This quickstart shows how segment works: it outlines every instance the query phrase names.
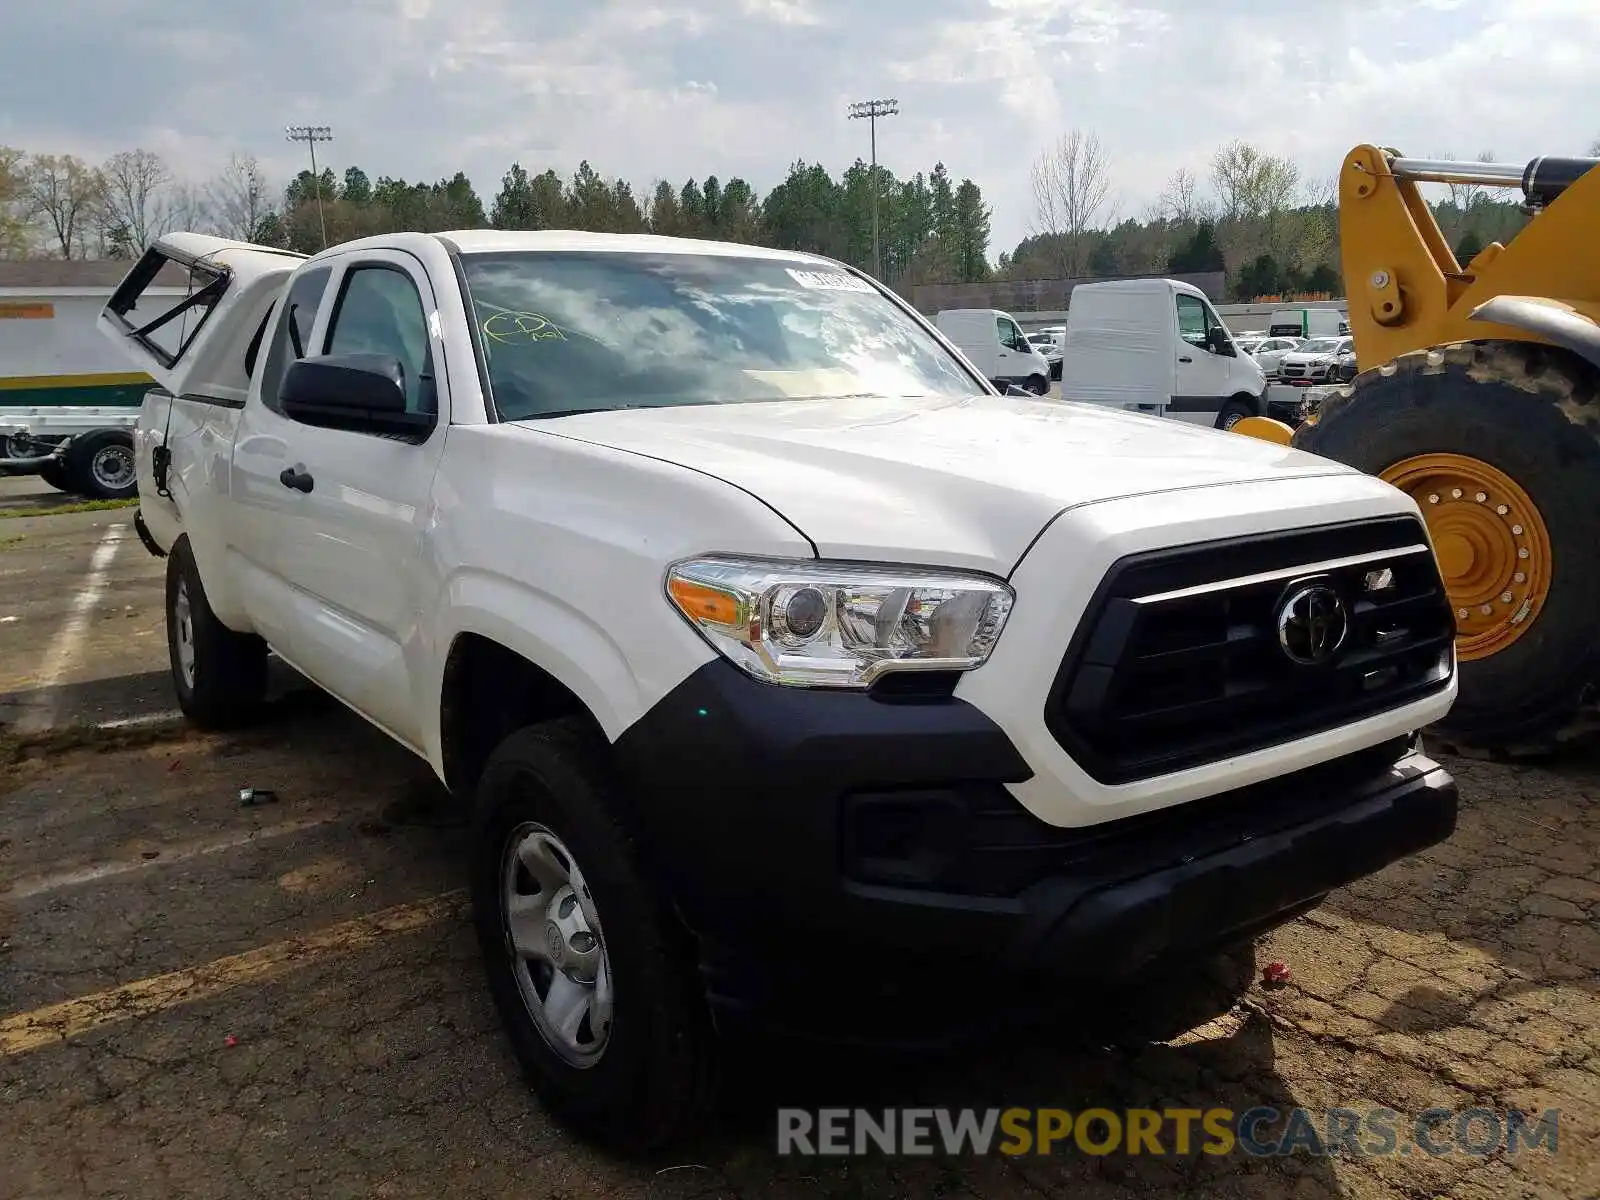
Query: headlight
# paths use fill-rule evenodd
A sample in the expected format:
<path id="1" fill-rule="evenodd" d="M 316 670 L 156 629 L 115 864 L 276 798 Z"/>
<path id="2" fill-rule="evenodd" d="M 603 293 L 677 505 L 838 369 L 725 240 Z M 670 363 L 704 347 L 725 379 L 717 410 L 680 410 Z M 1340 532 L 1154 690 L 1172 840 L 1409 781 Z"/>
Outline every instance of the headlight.
<path id="1" fill-rule="evenodd" d="M 1007 584 L 987 577 L 929 569 L 882 567 L 827 562 L 706 557 L 677 564 L 669 570 L 665 587 L 670 601 L 715 649 L 756 679 L 788 685 L 864 689 L 886 672 L 914 670 L 967 670 L 983 664 L 991 652 L 1014 602 L 1014 594 Z"/>

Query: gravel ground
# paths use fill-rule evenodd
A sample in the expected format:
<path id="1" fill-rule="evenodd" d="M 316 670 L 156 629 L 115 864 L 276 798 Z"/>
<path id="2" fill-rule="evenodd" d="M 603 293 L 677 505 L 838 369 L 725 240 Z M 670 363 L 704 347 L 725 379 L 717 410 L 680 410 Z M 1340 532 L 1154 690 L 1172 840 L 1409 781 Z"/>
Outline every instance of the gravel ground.
<path id="1" fill-rule="evenodd" d="M 1463 789 L 1462 822 L 1450 842 L 1347 890 L 1189 985 L 1132 996 L 1069 996 L 1048 1038 L 1009 1031 L 970 1054 L 894 1058 L 757 1047 L 744 1059 L 710 1140 L 659 1164 L 623 1164 L 575 1141 L 548 1120 L 520 1082 L 485 996 L 462 895 L 463 832 L 436 819 L 437 789 L 425 768 L 328 700 L 291 689 L 273 720 L 244 736 L 202 736 L 154 724 L 171 705 L 160 630 L 159 567 L 135 542 L 104 551 L 93 599 L 81 598 L 122 512 L 1 522 L 0 610 L 7 724 L 29 720 L 37 732 L 5 742 L 0 773 L 0 1198 L 236 1196 L 527 1197 L 1357 1197 L 1598 1197 L 1600 1183 L 1600 753 L 1534 767 L 1448 760 Z M 774 1152 L 776 1104 L 1092 1107 L 1393 1109 L 1402 1115 L 1396 1153 L 1357 1158 L 1189 1154 L 1092 1156 L 1070 1146 L 1051 1156 L 834 1159 L 780 1157 Z M 1557 1149 L 1470 1155 L 1439 1134 L 1447 1154 L 1406 1153 L 1415 1117 L 1429 1108 L 1560 1111 Z M 1255 982 L 1261 964 L 1287 962 L 1291 979 L 1272 991 Z M 240 787 L 273 788 L 276 803 L 241 806 Z M 1000 983 L 960 981 L 979 998 Z"/>

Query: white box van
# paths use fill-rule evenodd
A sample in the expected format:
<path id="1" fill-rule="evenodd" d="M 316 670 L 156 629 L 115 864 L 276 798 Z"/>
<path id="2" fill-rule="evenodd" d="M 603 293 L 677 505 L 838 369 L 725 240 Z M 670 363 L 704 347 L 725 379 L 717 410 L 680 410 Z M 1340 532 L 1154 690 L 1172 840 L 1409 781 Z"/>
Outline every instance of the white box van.
<path id="1" fill-rule="evenodd" d="M 1134 279 L 1079 285 L 1071 291 L 1061 388 L 1062 399 L 1109 405 L 1227 429 L 1250 415 L 1269 415 L 1266 379 L 1256 362 L 1237 348 L 1229 331 L 1199 288 L 1171 279 Z"/>
<path id="2" fill-rule="evenodd" d="M 1339 310 L 1326 308 L 1299 308 L 1274 311 L 1270 319 L 1268 337 L 1298 337 L 1304 339 L 1342 336 L 1348 333 L 1348 326 Z"/>
<path id="3" fill-rule="evenodd" d="M 936 326 L 985 377 L 1002 389 L 1009 384 L 1024 388 L 1038 395 L 1048 394 L 1052 369 L 1045 356 L 1029 342 L 1017 323 L 1007 312 L 991 309 L 954 309 L 938 312 Z"/>

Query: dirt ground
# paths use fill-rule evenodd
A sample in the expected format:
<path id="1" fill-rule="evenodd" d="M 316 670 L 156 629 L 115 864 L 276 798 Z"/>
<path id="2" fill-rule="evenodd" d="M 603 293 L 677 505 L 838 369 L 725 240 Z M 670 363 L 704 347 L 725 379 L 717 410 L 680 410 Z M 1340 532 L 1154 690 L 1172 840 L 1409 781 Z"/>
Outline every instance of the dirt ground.
<path id="1" fill-rule="evenodd" d="M 464 831 L 441 819 L 428 770 L 325 698 L 291 690 L 271 721 L 243 736 L 202 736 L 167 726 L 158 564 L 135 543 L 102 554 L 99 591 L 84 603 L 95 553 L 123 512 L 0 523 L 0 605 L 5 685 L 0 795 L 0 1198 L 293 1196 L 438 1197 L 1137 1197 L 1572 1198 L 1600 1195 L 1600 752 L 1541 767 L 1451 761 L 1465 800 L 1459 830 L 1448 843 L 1342 893 L 1188 989 L 1130 997 L 1064 997 L 1061 1023 L 1047 1039 L 1006 1029 L 975 1052 L 910 1058 L 765 1048 L 744 1060 L 713 1138 L 658 1164 L 623 1164 L 576 1142 L 544 1116 L 519 1079 L 484 992 L 463 894 Z M 1291 1109 L 1397 1109 L 1403 1132 L 1427 1108 L 1559 1111 L 1557 1151 L 1408 1153 L 1369 1157 L 1101 1156 L 815 1159 L 775 1154 L 776 1105 Z M 1275 959 L 1293 971 L 1280 989 L 1242 982 Z M 242 805 L 239 790 L 273 789 L 273 802 Z M 979 998 L 1002 982 L 953 980 Z"/>

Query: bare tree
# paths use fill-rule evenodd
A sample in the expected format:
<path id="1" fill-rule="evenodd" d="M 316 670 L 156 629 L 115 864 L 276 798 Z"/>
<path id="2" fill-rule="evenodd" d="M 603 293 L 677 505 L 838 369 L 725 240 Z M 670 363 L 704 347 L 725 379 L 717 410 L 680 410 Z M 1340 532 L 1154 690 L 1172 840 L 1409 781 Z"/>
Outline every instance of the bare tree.
<path id="1" fill-rule="evenodd" d="M 1155 208 L 1159 218 L 1179 225 L 1188 225 L 1208 218 L 1211 214 L 1209 201 L 1201 194 L 1199 181 L 1194 171 L 1185 167 L 1178 170 L 1171 176 L 1157 199 Z"/>
<path id="2" fill-rule="evenodd" d="M 95 221 L 104 205 L 104 179 L 95 167 L 72 155 L 41 155 L 30 158 L 22 172 L 22 187 L 26 209 L 46 223 L 62 259 L 85 258 Z"/>
<path id="3" fill-rule="evenodd" d="M 102 168 L 106 186 L 104 221 L 106 228 L 114 232 L 114 240 L 124 242 L 136 252 L 142 251 L 171 227 L 174 178 L 164 161 L 152 151 L 138 149 L 114 154 Z"/>
<path id="4" fill-rule="evenodd" d="M 1081 274 L 1086 253 L 1085 234 L 1099 227 L 1107 213 L 1111 190 L 1109 156 L 1097 135 L 1074 128 L 1036 159 L 1030 172 L 1038 234 L 1049 235 L 1056 248 L 1061 270 L 1068 278 Z"/>
<path id="5" fill-rule="evenodd" d="M 252 155 L 232 154 L 226 168 L 207 185 L 206 191 L 212 219 L 219 233 L 227 237 L 249 242 L 260 241 L 267 221 L 273 214 L 270 187 L 257 159 Z"/>
<path id="6" fill-rule="evenodd" d="M 1591 156 L 1600 157 L 1600 138 L 1596 138 L 1590 145 L 1587 153 Z"/>
<path id="7" fill-rule="evenodd" d="M 152 230 L 152 239 L 175 230 L 186 230 L 200 232 L 210 232 L 217 227 L 213 215 L 213 208 L 206 190 L 178 180 L 170 186 L 158 229 Z"/>
<path id="8" fill-rule="evenodd" d="M 1484 185 L 1470 182 L 1453 182 L 1445 184 L 1449 203 L 1464 215 L 1486 201 L 1488 197 L 1488 190 Z M 1486 150 L 1479 153 L 1476 157 L 1477 163 L 1491 163 L 1496 160 L 1492 151 Z M 1457 161 L 1452 153 L 1445 152 L 1436 156 L 1447 161 Z"/>

